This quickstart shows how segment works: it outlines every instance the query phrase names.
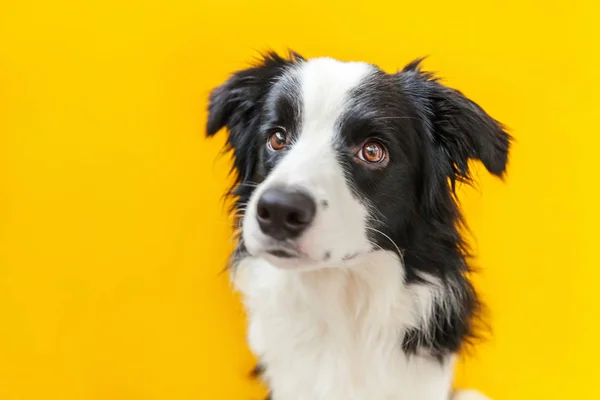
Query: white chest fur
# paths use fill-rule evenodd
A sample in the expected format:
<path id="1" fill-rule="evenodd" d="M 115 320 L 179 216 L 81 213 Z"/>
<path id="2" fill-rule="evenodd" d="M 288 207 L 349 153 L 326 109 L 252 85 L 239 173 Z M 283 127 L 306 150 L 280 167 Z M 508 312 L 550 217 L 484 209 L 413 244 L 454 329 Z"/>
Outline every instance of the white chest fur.
<path id="1" fill-rule="evenodd" d="M 247 258 L 238 267 L 235 281 L 244 296 L 249 316 L 249 343 L 252 350 L 267 366 L 266 378 L 274 394 L 274 400 L 448 400 L 451 383 L 453 358 L 443 363 L 426 356 L 406 356 L 401 348 L 402 336 L 407 328 L 418 324 L 428 312 L 433 293 L 426 286 L 408 287 L 403 285 L 403 268 L 396 257 L 386 252 L 377 252 L 349 268 L 333 268 L 314 271 L 283 271 L 260 259 Z"/>

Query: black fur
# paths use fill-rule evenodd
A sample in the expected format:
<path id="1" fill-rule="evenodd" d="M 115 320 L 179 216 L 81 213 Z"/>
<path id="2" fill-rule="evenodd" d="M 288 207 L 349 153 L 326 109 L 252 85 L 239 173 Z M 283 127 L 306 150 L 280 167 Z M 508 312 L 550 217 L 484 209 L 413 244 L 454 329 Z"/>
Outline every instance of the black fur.
<path id="1" fill-rule="evenodd" d="M 237 72 L 224 84 L 213 90 L 210 95 L 208 111 L 207 136 L 212 136 L 225 127 L 229 130 L 228 143 L 228 149 L 233 152 L 233 170 L 236 180 L 231 193 L 237 200 L 236 206 L 243 203 L 247 202 L 253 190 L 251 186 L 242 183 L 254 184 L 259 177 L 258 165 L 263 141 L 259 141 L 254 133 L 260 132 L 260 125 L 264 119 L 263 109 L 273 81 L 284 72 L 286 68 L 302 60 L 301 56 L 291 51 L 290 58 L 284 58 L 275 53 L 269 52 L 254 67 Z"/>
<path id="2" fill-rule="evenodd" d="M 462 345 L 476 337 L 477 331 L 474 324 L 481 321 L 477 318 L 481 308 L 474 289 L 466 276 L 469 271 L 469 250 L 461 233 L 466 227 L 456 201 L 455 190 L 456 181 L 471 183 L 469 160 L 480 160 L 490 173 L 502 178 L 505 173 L 511 139 L 502 125 L 489 116 L 483 109 L 456 90 L 444 86 L 431 74 L 420 70 L 420 59 L 406 66 L 398 75 L 402 84 L 402 92 L 408 98 L 414 113 L 423 123 L 420 127 L 431 141 L 423 155 L 422 166 L 423 188 L 417 220 L 410 224 L 412 228 L 406 237 L 409 242 L 405 256 L 405 263 L 416 271 L 422 270 L 432 273 L 432 267 L 436 269 L 434 275 L 440 277 L 457 298 L 456 307 L 450 314 L 447 308 L 436 307 L 428 332 L 416 330 L 407 332 L 402 345 L 406 351 L 415 352 L 423 344 L 435 354 L 441 354 L 458 351 Z M 407 278 L 418 280 L 418 274 L 411 274 Z"/>
<path id="3" fill-rule="evenodd" d="M 427 327 L 409 331 L 402 340 L 405 352 L 413 353 L 424 347 L 436 356 L 458 351 L 461 346 L 475 336 L 474 323 L 480 308 L 474 289 L 467 278 L 469 251 L 461 233 L 465 226 L 455 196 L 455 182 L 471 182 L 469 160 L 481 160 L 490 173 L 502 177 L 506 167 L 510 138 L 502 126 L 459 92 L 444 86 L 431 74 L 420 70 L 420 59 L 410 64 L 400 72 L 392 75 L 377 71 L 354 91 L 350 110 L 340 124 L 339 128 L 347 142 L 345 149 L 370 137 L 376 137 L 385 144 L 394 162 L 382 169 L 372 170 L 351 162 L 352 153 L 342 150 L 339 156 L 346 167 L 347 179 L 352 182 L 359 196 L 370 203 L 376 211 L 374 219 L 383 222 L 373 224 L 381 232 L 371 231 L 372 240 L 384 249 L 396 252 L 401 250 L 406 272 L 406 284 L 423 283 L 423 273 L 439 278 L 449 294 L 453 294 L 453 308 L 437 306 Z"/>
<path id="4" fill-rule="evenodd" d="M 338 151 L 338 157 L 345 167 L 347 179 L 352 183 L 356 195 L 368 201 L 378 211 L 373 220 L 384 221 L 373 225 L 380 233 L 375 232 L 371 238 L 380 248 L 401 253 L 406 271 L 406 284 L 423 283 L 424 273 L 439 278 L 447 293 L 452 296 L 452 308 L 439 303 L 435 308 L 431 321 L 420 328 L 408 331 L 401 340 L 405 352 L 427 351 L 433 356 L 441 358 L 457 351 L 475 335 L 474 322 L 480 306 L 475 292 L 467 277 L 469 270 L 469 249 L 461 234 L 465 225 L 457 203 L 455 192 L 456 182 L 471 182 L 469 160 L 480 160 L 490 173 L 502 177 L 505 173 L 511 139 L 501 124 L 489 116 L 483 109 L 456 90 L 445 87 L 433 74 L 420 70 L 421 60 L 416 60 L 394 75 L 377 70 L 351 95 L 350 110 L 339 123 L 339 129 L 346 143 Z M 228 146 L 233 152 L 237 180 L 231 193 L 237 199 L 234 208 L 247 202 L 256 184 L 261 182 L 276 162 L 264 153 L 265 130 L 284 114 L 283 109 L 293 109 L 294 94 L 273 92 L 273 83 L 295 64 L 304 60 L 294 52 L 288 59 L 269 52 L 259 65 L 239 72 L 211 94 L 207 130 L 209 136 L 226 126 L 229 130 Z M 368 169 L 350 161 L 352 155 L 348 149 L 374 135 L 383 142 L 391 155 L 389 165 L 381 169 Z M 284 123 L 291 124 L 299 117 L 288 110 Z"/>
<path id="5" fill-rule="evenodd" d="M 261 181 L 267 173 L 261 161 L 264 157 L 264 140 L 257 140 L 259 132 L 269 116 L 265 111 L 266 101 L 270 94 L 273 82 L 291 66 L 304 60 L 299 54 L 290 51 L 289 57 L 285 58 L 273 52 L 266 53 L 253 67 L 239 71 L 232 76 L 222 85 L 212 91 L 209 98 L 208 117 L 206 132 L 207 136 L 213 136 L 224 127 L 229 131 L 227 149 L 232 152 L 233 156 L 232 172 L 235 177 L 235 182 L 228 194 L 234 200 L 232 210 L 235 214 L 236 224 L 244 216 L 236 212 L 247 203 L 257 183 Z M 238 243 L 230 261 L 231 265 L 235 266 L 239 258 L 247 254 L 242 238 L 238 236 Z M 289 114 L 291 107 L 280 101 L 275 105 L 270 105 L 284 115 Z M 293 120 L 293 116 L 287 115 L 288 119 Z"/>

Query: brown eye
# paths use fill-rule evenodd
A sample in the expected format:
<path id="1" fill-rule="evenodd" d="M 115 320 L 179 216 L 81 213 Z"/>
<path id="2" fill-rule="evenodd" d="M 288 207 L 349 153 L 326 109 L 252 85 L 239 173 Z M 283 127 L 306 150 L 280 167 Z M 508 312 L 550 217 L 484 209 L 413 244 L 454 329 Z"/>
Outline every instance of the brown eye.
<path id="1" fill-rule="evenodd" d="M 375 141 L 367 141 L 361 148 L 358 153 L 359 159 L 365 162 L 372 164 L 381 163 L 387 160 L 387 153 L 383 145 Z"/>
<path id="2" fill-rule="evenodd" d="M 283 150 L 287 144 L 287 135 L 283 129 L 277 129 L 270 135 L 267 142 L 267 146 L 272 150 L 277 151 Z"/>

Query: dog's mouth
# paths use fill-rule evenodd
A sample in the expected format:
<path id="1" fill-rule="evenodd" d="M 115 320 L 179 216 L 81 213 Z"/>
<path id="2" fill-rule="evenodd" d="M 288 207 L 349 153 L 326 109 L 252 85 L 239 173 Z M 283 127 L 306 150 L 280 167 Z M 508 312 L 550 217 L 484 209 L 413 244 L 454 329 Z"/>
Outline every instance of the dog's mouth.
<path id="1" fill-rule="evenodd" d="M 266 253 L 275 257 L 280 258 L 297 258 L 301 255 L 299 253 L 293 250 L 289 249 L 279 248 L 275 248 L 277 249 L 271 249 L 266 251 Z"/>
<path id="2" fill-rule="evenodd" d="M 322 259 L 316 259 L 301 251 L 293 247 L 289 247 L 285 246 L 278 246 L 268 247 L 255 255 L 261 257 L 269 261 L 272 265 L 285 270 L 301 270 L 306 271 L 324 268 L 352 267 L 355 263 L 359 261 L 363 255 L 371 253 L 369 251 L 363 252 L 354 252 L 348 253 L 343 257 L 337 260 L 331 260 L 331 252 L 326 252 Z"/>
<path id="3" fill-rule="evenodd" d="M 342 257 L 342 261 L 349 261 L 354 259 L 358 257 L 359 255 L 359 253 L 357 252 L 353 253 L 350 253 Z"/>
<path id="4" fill-rule="evenodd" d="M 274 248 L 270 248 L 264 251 L 264 253 L 276 258 L 283 259 L 305 259 L 308 257 L 306 255 L 293 248 L 285 247 L 276 247 Z M 354 253 L 349 253 L 342 257 L 341 261 L 345 262 L 354 260 L 358 258 L 362 254 L 359 252 L 352 252 Z M 322 261 L 328 261 L 330 258 L 330 253 L 327 251 Z"/>
<path id="5" fill-rule="evenodd" d="M 307 257 L 300 250 L 295 243 L 291 242 L 274 242 L 266 246 L 262 251 L 262 253 L 279 259 L 297 259 Z"/>

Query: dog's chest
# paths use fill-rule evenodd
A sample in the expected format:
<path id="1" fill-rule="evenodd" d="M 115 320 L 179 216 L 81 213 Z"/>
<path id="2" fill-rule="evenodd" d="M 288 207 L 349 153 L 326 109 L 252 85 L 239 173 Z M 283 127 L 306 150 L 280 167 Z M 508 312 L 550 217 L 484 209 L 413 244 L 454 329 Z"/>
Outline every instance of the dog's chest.
<path id="1" fill-rule="evenodd" d="M 407 326 L 413 325 L 416 318 L 414 294 L 402 286 L 402 271 L 399 265 L 382 265 L 371 268 L 351 270 L 324 270 L 307 273 L 280 271 L 261 261 L 254 260 L 245 266 L 246 282 L 242 288 L 249 314 L 249 343 L 254 353 L 267 365 L 266 377 L 276 400 L 445 400 L 450 382 L 449 368 L 432 359 L 414 356 L 407 358 L 401 348 L 402 335 Z"/>

